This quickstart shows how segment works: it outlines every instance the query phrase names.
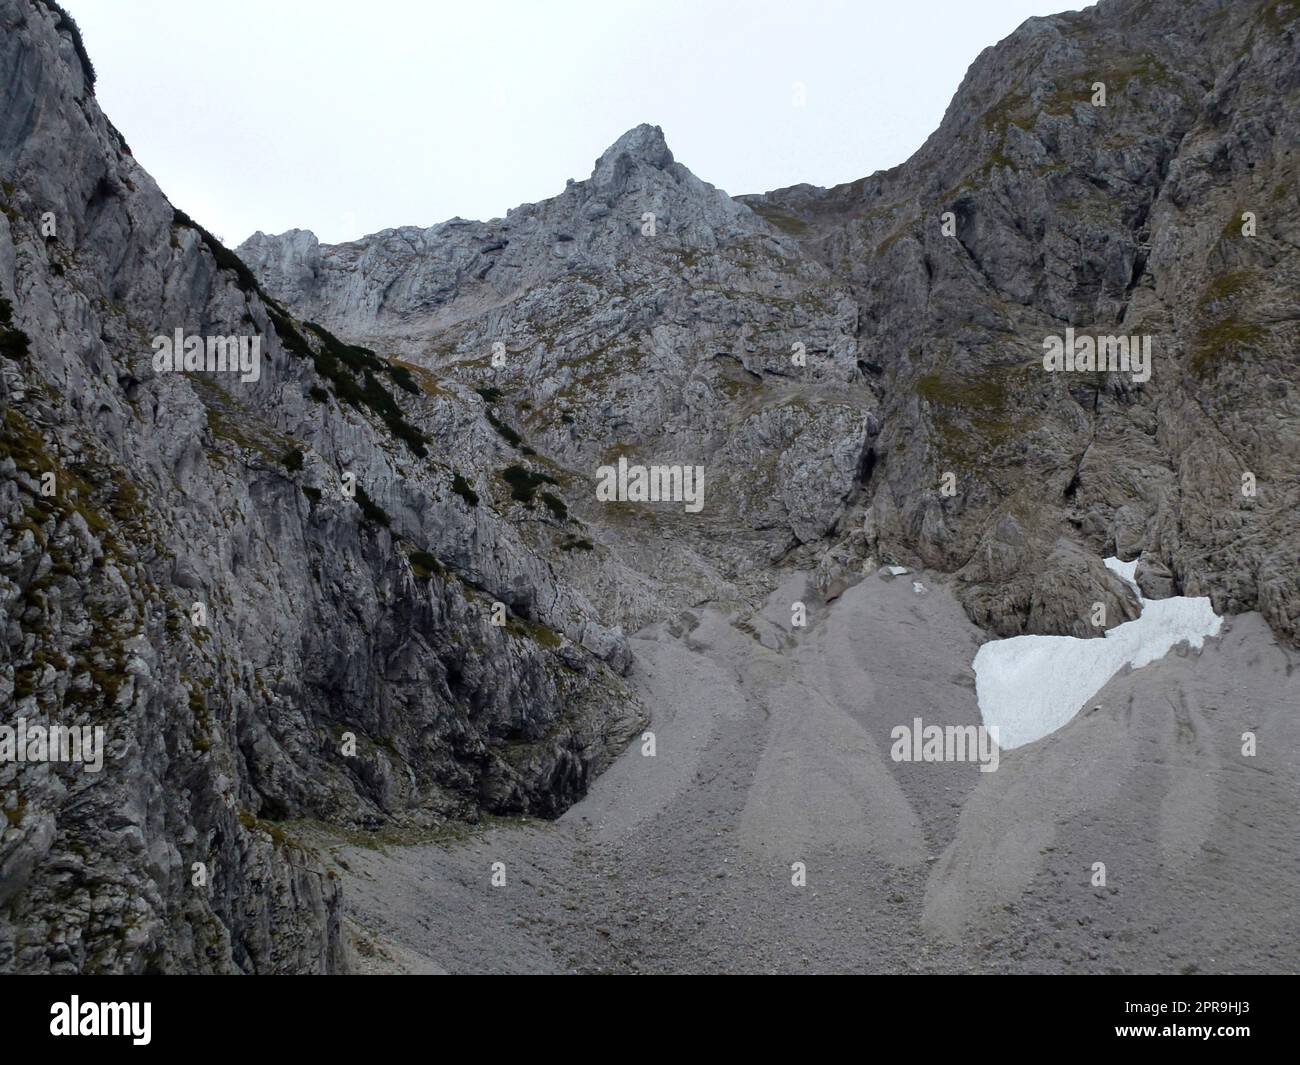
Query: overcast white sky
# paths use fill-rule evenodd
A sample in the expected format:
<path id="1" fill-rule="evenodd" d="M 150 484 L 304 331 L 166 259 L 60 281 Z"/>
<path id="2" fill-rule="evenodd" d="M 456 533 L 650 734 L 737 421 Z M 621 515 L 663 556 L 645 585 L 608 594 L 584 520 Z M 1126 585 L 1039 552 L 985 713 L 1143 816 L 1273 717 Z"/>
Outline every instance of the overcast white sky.
<path id="1" fill-rule="evenodd" d="M 902 163 L 937 125 L 964 72 L 981 49 L 1005 37 L 1027 17 L 1088 6 L 1064 0 L 461 0 L 61 0 L 80 25 L 97 72 L 99 102 L 173 202 L 234 246 L 257 229 L 275 233 L 300 226 L 333 243 L 404 223 L 425 226 L 456 216 L 486 219 L 560 192 L 567 178 L 585 179 L 598 155 L 623 132 L 643 121 L 661 126 L 678 161 L 728 193 L 759 192 L 803 181 L 826 186 Z"/>

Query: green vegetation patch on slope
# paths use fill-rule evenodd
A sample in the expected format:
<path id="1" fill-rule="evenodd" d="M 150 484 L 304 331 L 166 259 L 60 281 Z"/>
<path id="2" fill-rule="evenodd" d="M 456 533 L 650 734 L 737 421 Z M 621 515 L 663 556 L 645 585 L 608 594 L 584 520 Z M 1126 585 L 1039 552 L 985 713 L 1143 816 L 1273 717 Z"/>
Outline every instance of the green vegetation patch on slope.
<path id="1" fill-rule="evenodd" d="M 1262 324 L 1246 318 L 1244 305 L 1250 297 L 1254 275 L 1248 270 L 1234 270 L 1218 275 L 1207 284 L 1197 302 L 1197 328 L 1192 344 L 1190 366 L 1195 376 L 1204 377 L 1216 366 L 1238 360 L 1243 349 L 1255 350 L 1267 339 L 1268 331 Z"/>
<path id="2" fill-rule="evenodd" d="M 928 374 L 919 378 L 915 386 L 916 393 L 934 408 L 933 425 L 938 437 L 935 442 L 942 454 L 959 465 L 975 464 L 990 451 L 1022 435 L 1028 420 L 1016 418 L 1014 401 L 1011 394 L 1012 376 L 1020 367 L 989 367 L 979 379 L 951 375 Z"/>
<path id="3" fill-rule="evenodd" d="M 178 208 L 173 208 L 173 225 L 190 228 L 196 231 L 220 268 L 234 272 L 237 278 L 238 287 L 247 294 L 261 294 L 260 286 L 251 271 L 238 255 L 229 249 L 214 235 Z"/>
<path id="4" fill-rule="evenodd" d="M 516 465 L 512 465 L 501 470 L 501 476 L 511 489 L 511 498 L 532 506 L 537 490 L 544 484 L 557 485 L 557 481 L 548 475 Z"/>
<path id="5" fill-rule="evenodd" d="M 391 527 L 391 519 L 385 510 L 370 497 L 361 484 L 356 483 L 356 500 L 362 511 L 365 520 L 373 524 L 387 528 Z"/>
<path id="6" fill-rule="evenodd" d="M 476 507 L 479 502 L 479 497 L 465 477 L 457 471 L 453 474 L 452 485 L 452 490 L 463 498 L 469 506 Z"/>
<path id="7" fill-rule="evenodd" d="M 427 439 L 423 432 L 407 421 L 395 398 L 375 375 L 379 372 L 390 372 L 389 364 L 369 349 L 344 343 L 323 327 L 310 322 L 305 325 L 319 340 L 315 349 L 298 330 L 292 319 L 273 301 L 267 301 L 268 314 L 285 348 L 296 356 L 311 360 L 318 374 L 329 382 L 338 398 L 358 410 L 368 410 L 377 415 L 393 435 L 407 444 L 417 457 L 427 457 Z"/>
<path id="8" fill-rule="evenodd" d="M 408 549 L 407 556 L 416 577 L 421 580 L 426 580 L 435 575 L 442 577 L 446 575 L 446 567 L 433 555 L 427 551 Z"/>
<path id="9" fill-rule="evenodd" d="M 779 208 L 771 205 L 759 202 L 747 202 L 747 206 L 766 221 L 781 231 L 794 236 L 801 236 L 807 233 L 809 228 L 806 222 Z"/>
<path id="10" fill-rule="evenodd" d="M 25 332 L 12 327 L 12 305 L 8 299 L 0 297 L 0 356 L 17 361 L 24 359 L 30 354 L 30 339 Z"/>
<path id="11" fill-rule="evenodd" d="M 88 89 L 93 91 L 96 81 L 96 72 L 86 49 L 79 27 L 71 15 L 55 0 L 37 0 L 40 4 L 57 16 L 56 29 L 60 32 L 68 32 L 71 36 L 74 49 L 86 80 Z"/>

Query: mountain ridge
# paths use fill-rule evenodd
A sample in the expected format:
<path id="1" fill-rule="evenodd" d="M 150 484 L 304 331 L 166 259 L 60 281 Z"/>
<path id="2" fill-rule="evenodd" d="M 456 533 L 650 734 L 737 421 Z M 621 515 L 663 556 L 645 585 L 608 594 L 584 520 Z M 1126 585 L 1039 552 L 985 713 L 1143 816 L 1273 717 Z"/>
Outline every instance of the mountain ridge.
<path id="1" fill-rule="evenodd" d="M 808 185 L 733 198 L 760 217 L 749 230 L 772 238 L 789 264 L 817 270 L 830 299 L 856 303 L 848 333 L 831 316 L 806 313 L 824 335 L 837 336 L 859 372 L 849 389 L 880 399 L 884 380 L 896 409 L 877 415 L 898 439 L 924 435 L 927 456 L 915 463 L 862 438 L 878 475 L 898 467 L 914 498 L 898 515 L 887 496 L 872 501 L 864 554 L 887 553 L 961 575 L 972 620 L 999 635 L 1033 632 L 1097 635 L 1084 619 L 1089 603 L 1102 601 L 1114 624 L 1133 616 L 1136 607 L 1102 570 L 1098 559 L 1112 549 L 1128 554 L 1139 546 L 1128 531 L 1151 523 L 1160 497 L 1177 498 L 1178 446 L 1147 452 L 1148 470 L 1104 468 L 1130 464 L 1089 442 L 1076 425 L 1084 404 L 1110 403 L 1116 427 L 1139 414 L 1132 437 L 1150 438 L 1151 412 L 1177 401 L 1193 418 L 1198 377 L 1213 361 L 1198 337 L 1235 336 L 1232 322 L 1202 325 L 1197 307 L 1175 322 L 1151 267 L 1176 269 L 1170 247 L 1150 247 L 1150 212 L 1178 213 L 1167 192 L 1180 181 L 1179 145 L 1209 121 L 1206 103 L 1236 91 L 1252 58 L 1282 92 L 1295 92 L 1286 74 L 1287 5 L 1239 6 L 1104 3 L 1086 11 L 1033 19 L 974 60 L 937 131 L 904 164 L 828 190 Z M 441 304 L 466 311 L 424 318 L 401 299 L 403 278 L 422 269 L 419 253 L 408 263 L 387 262 L 374 238 L 363 238 L 365 268 L 375 268 L 393 308 L 381 309 L 362 292 L 332 290 L 327 298 L 299 298 L 308 312 L 333 314 L 332 327 L 434 367 L 458 364 L 467 354 L 458 330 L 482 348 L 499 332 L 528 335 L 530 323 L 483 317 L 458 284 L 446 279 Z M 1153 581 L 1210 593 L 1221 610 L 1260 606 L 1279 635 L 1295 640 L 1298 594 L 1284 550 L 1265 559 L 1204 541 L 1207 528 L 1194 533 L 1195 547 L 1147 550 Z M 1159 376 L 1174 387 L 1157 396 L 1161 380 L 1137 393 L 1119 379 L 1070 382 L 1071 400 L 1009 370 L 1041 355 L 1043 338 L 1066 325 L 1102 333 L 1109 324 L 1137 327 L 1150 314 L 1160 340 Z M 1021 488 L 974 477 L 963 453 L 998 455 L 1017 431 L 1008 415 L 1013 394 L 1057 407 L 1046 430 L 1049 457 L 1034 471 L 1066 470 L 1052 535 L 1026 533 L 1026 517 L 1007 511 Z M 1285 500 L 1298 488 L 1284 467 L 1270 470 L 1270 499 L 1233 505 L 1231 485 L 1190 485 L 1191 492 L 1253 524 L 1266 517 L 1273 541 L 1284 545 Z M 621 207 L 626 252 L 596 246 L 592 257 L 617 289 L 618 256 L 635 248 L 642 199 Z M 718 251 L 718 243 L 675 224 L 670 214 L 661 226 L 696 259 Z M 1294 218 L 1276 214 L 1264 258 L 1284 255 Z M 700 282 L 684 262 L 655 281 L 659 293 Z M 933 486 L 948 471 L 968 489 L 950 502 L 916 486 Z M 771 312 L 735 299 L 716 315 L 760 322 Z M 1118 153 L 1097 141 L 1118 121 L 1133 145 Z M 257 248 L 242 249 L 276 290 L 278 269 Z M 571 188 L 553 199 L 515 209 L 511 216 L 559 211 Z M 609 223 L 602 206 L 595 226 L 560 234 L 579 247 Z M 703 281 L 744 276 L 723 254 Z M 1283 144 L 1293 130 L 1270 131 L 1253 115 L 1238 122 Z M 1093 85 L 1111 72 L 1109 108 L 1092 105 Z M 914 372 L 883 351 L 907 349 L 926 364 Z M 1211 575 L 1197 572 L 1207 548 L 1227 556 Z M 730 350 L 748 374 L 757 365 L 747 342 Z M 945 208 L 955 216 L 957 237 L 936 239 Z M 1244 240 L 1199 254 L 1239 256 L 1253 245 Z M 1224 464 L 1265 468 L 1269 460 L 1223 455 Z M 521 378 L 518 386 L 534 409 L 545 396 Z M 778 373 L 779 352 L 769 352 L 757 372 Z M 1207 281 L 1194 277 L 1178 286 L 1213 292 Z M 785 328 L 791 343 L 807 328 L 796 319 Z M 549 371 L 540 362 L 525 371 L 528 381 Z M 449 343 L 436 351 L 429 339 L 444 331 Z M 1249 51 L 1233 64 L 1224 60 L 1244 43 Z M 1285 427 L 1277 451 L 1296 447 Z M 990 552 L 1005 559 L 996 566 L 975 559 Z M 782 298 L 774 282 L 760 296 Z M 1079 254 L 1086 240 L 1103 251 Z M 840 496 L 860 491 L 841 482 Z M 645 135 L 641 125 L 620 140 Z M 554 313 L 539 300 L 538 317 Z"/>

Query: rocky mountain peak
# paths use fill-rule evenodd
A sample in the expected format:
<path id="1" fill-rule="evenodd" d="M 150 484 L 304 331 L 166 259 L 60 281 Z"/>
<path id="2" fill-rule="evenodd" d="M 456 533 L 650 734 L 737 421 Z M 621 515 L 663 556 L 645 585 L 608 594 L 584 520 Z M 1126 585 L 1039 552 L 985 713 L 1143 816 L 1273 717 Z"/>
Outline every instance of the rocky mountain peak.
<path id="1" fill-rule="evenodd" d="M 666 142 L 661 127 L 643 123 L 629 130 L 617 139 L 596 161 L 591 178 L 593 185 L 600 188 L 616 183 L 627 170 L 639 166 L 646 166 L 665 171 L 674 163 L 674 157 Z"/>
<path id="2" fill-rule="evenodd" d="M 246 245 L 253 247 L 267 247 L 273 245 L 289 245 L 296 248 L 303 249 L 319 247 L 319 240 L 311 230 L 292 228 L 283 233 L 276 235 L 268 234 L 258 230 L 245 241 Z"/>

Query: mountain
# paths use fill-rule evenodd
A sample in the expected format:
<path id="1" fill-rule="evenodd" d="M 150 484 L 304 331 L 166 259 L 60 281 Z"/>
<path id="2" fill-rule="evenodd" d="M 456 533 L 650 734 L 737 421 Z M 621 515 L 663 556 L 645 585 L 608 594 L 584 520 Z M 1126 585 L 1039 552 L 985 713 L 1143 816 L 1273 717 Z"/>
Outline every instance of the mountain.
<path id="1" fill-rule="evenodd" d="M 970 620 L 987 633 L 1096 635 L 1138 614 L 1137 597 L 1100 559 L 1141 555 L 1136 578 L 1147 596 L 1208 595 L 1220 613 L 1259 612 L 1283 644 L 1300 639 L 1300 534 L 1291 515 L 1300 492 L 1298 119 L 1300 3 L 1106 0 L 1087 11 L 1032 20 L 974 62 L 938 129 L 906 164 L 847 185 L 732 197 L 693 176 L 650 124 L 631 129 L 558 196 L 489 221 L 398 228 L 332 247 L 304 231 L 254 236 L 233 253 L 166 199 L 97 105 L 90 62 L 73 21 L 51 0 L 0 0 L 0 406 L 1 410 L 0 691 L 8 719 L 104 727 L 106 770 L 0 763 L 0 972 L 322 972 L 348 969 L 339 887 L 303 826 L 435 836 L 487 815 L 559 815 L 645 726 L 627 635 L 705 602 L 756 610 L 791 571 L 807 570 L 828 599 L 883 561 L 946 573 Z M 597 500 L 597 469 L 619 464 L 704 466 L 703 509 Z M 1150 338 L 1150 373 L 1044 370 L 1045 340 L 1076 335 Z M 258 376 L 159 370 L 157 348 L 175 334 L 258 338 Z"/>
<path id="2" fill-rule="evenodd" d="M 311 234 L 256 235 L 237 250 L 273 294 L 306 318 L 428 369 L 448 392 L 487 394 L 487 414 L 508 426 L 576 486 L 569 505 L 594 534 L 595 551 L 569 579 L 582 582 L 590 600 L 630 631 L 702 598 L 728 598 L 768 586 L 772 564 L 799 550 L 822 552 L 857 500 L 877 423 L 878 402 L 855 362 L 858 307 L 828 269 L 754 211 L 696 178 L 672 157 L 659 128 L 643 125 L 626 133 L 596 161 L 590 180 L 573 183 L 558 197 L 483 224 L 456 220 L 425 230 L 391 230 L 353 244 L 322 248 Z M 705 505 L 699 514 L 600 505 L 591 489 L 594 470 L 623 457 L 631 463 L 705 464 Z M 805 345 L 807 367 L 792 365 L 792 344 Z M 493 344 L 502 345 L 500 366 L 492 365 Z"/>
<path id="3" fill-rule="evenodd" d="M 1109 1 L 1083 12 L 1031 20 L 973 64 L 939 128 L 903 166 L 830 190 L 805 185 L 730 201 L 676 164 L 657 127 L 632 129 L 599 159 L 589 180 L 499 220 L 394 230 L 331 248 L 305 232 L 253 237 L 238 250 L 274 295 L 305 315 L 456 381 L 500 392 L 498 416 L 523 424 L 537 448 L 579 476 L 613 454 L 710 457 L 710 517 L 671 531 L 691 585 L 719 598 L 750 585 L 752 560 L 815 562 L 828 584 L 870 556 L 954 572 L 970 617 L 993 634 L 1096 634 L 1090 604 L 1105 603 L 1108 627 L 1136 616 L 1136 603 L 1099 562 L 1108 553 L 1143 557 L 1138 579 L 1152 593 L 1209 595 L 1220 612 L 1260 611 L 1283 640 L 1300 636 L 1300 536 L 1290 514 L 1298 497 L 1297 281 L 1295 5 Z M 1150 338 L 1150 373 L 1044 372 L 1044 340 L 1069 330 L 1092 337 Z M 656 529 L 611 530 L 635 554 L 653 552 Z M 631 624 L 652 618 L 673 593 L 657 587 L 654 604 L 623 607 Z M 504 368 L 487 364 L 493 341 L 510 349 Z M 792 345 L 805 345 L 807 367 L 792 366 Z M 655 214 L 656 236 L 642 235 L 644 214 Z"/>
<path id="4" fill-rule="evenodd" d="M 625 688 L 626 643 L 527 541 L 506 512 L 468 486 L 482 478 L 437 441 L 452 433 L 463 453 L 489 453 L 499 445 L 475 395 L 447 405 L 424 371 L 379 357 L 287 315 L 229 251 L 170 204 L 96 105 L 76 30 L 54 4 L 0 2 L 0 67 L 7 72 L 0 132 L 0 268 L 4 337 L 0 600 L 4 718 L 105 728 L 109 756 L 103 773 L 6 763 L 0 769 L 6 831 L 0 849 L 0 971 L 326 971 L 342 967 L 337 885 L 275 823 L 308 818 L 357 827 L 403 824 L 432 828 L 484 812 L 553 814 L 564 808 L 637 729 L 643 712 Z M 187 334 L 260 337 L 260 377 L 157 372 L 152 337 Z M 41 233 L 50 211 L 57 235 Z"/>

